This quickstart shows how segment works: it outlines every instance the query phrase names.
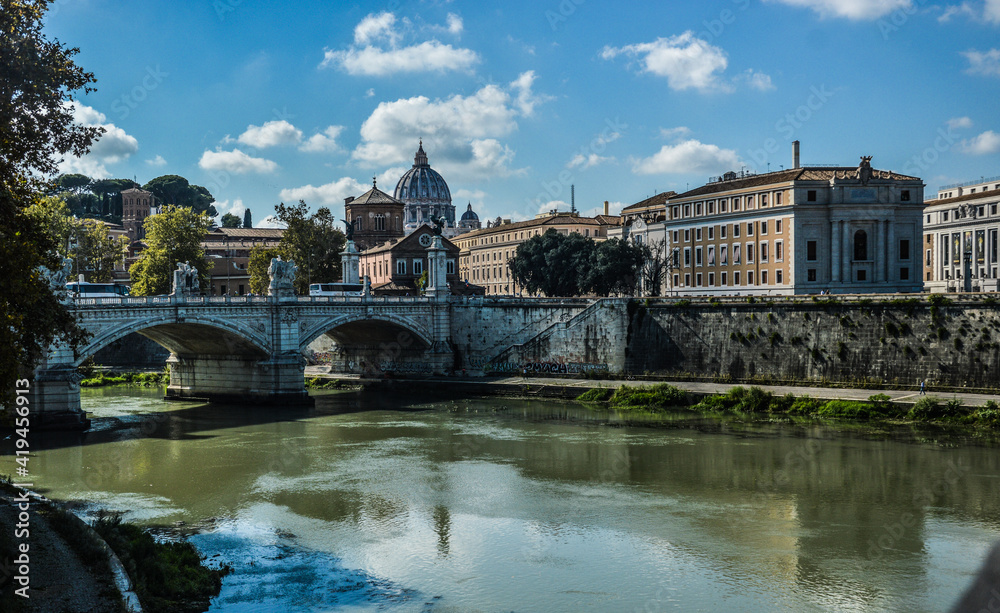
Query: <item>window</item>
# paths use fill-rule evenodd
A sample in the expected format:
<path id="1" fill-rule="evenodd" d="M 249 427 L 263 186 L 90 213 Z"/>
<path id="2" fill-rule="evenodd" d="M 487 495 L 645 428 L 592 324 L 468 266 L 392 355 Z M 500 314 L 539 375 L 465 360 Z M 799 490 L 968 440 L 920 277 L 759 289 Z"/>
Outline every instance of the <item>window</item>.
<path id="1" fill-rule="evenodd" d="M 708 266 L 715 266 L 716 262 L 715 261 L 715 246 L 709 246 L 707 254 L 708 260 L 707 259 Z"/>
<path id="2" fill-rule="evenodd" d="M 768 262 L 768 245 L 767 241 L 760 244 L 760 262 Z"/>
<path id="3" fill-rule="evenodd" d="M 741 198 L 737 197 L 733 199 L 733 206 L 732 210 L 735 212 L 740 210 Z"/>
<path id="4" fill-rule="evenodd" d="M 740 230 L 741 224 L 737 223 L 733 225 L 733 237 L 735 238 L 739 238 L 740 236 Z"/>
<path id="5" fill-rule="evenodd" d="M 866 230 L 857 230 L 854 235 L 854 261 L 868 261 L 868 240 Z"/>
<path id="6" fill-rule="evenodd" d="M 727 283 L 727 273 L 722 271 L 721 276 L 721 285 L 726 287 Z"/>
<path id="7" fill-rule="evenodd" d="M 727 238 L 727 225 L 723 225 L 720 229 L 720 238 L 725 239 Z"/>
<path id="8" fill-rule="evenodd" d="M 942 217 L 942 221 L 948 221 L 949 217 L 948 211 L 944 211 L 941 213 Z"/>
<path id="9" fill-rule="evenodd" d="M 702 285 L 702 273 L 697 273 L 696 276 L 696 286 L 701 287 Z"/>
<path id="10" fill-rule="evenodd" d="M 714 226 L 710 226 L 707 230 L 708 235 L 707 236 L 708 240 L 713 240 L 714 238 Z"/>
<path id="11" fill-rule="evenodd" d="M 696 237 L 696 241 L 701 241 L 702 239 L 702 230 L 701 228 L 697 228 L 695 232 Z"/>
<path id="12" fill-rule="evenodd" d="M 807 242 L 807 261 L 817 261 L 817 241 L 812 240 Z"/>
<path id="13" fill-rule="evenodd" d="M 746 235 L 749 236 L 753 236 L 754 234 L 754 226 L 753 222 L 748 222 L 747 225 Z"/>
<path id="14" fill-rule="evenodd" d="M 423 260 L 418 258 L 412 260 L 412 268 L 413 274 L 418 276 L 423 273 Z"/>
<path id="15" fill-rule="evenodd" d="M 862 282 L 862 281 L 866 281 L 866 270 L 857 270 L 857 281 Z"/>
<path id="16" fill-rule="evenodd" d="M 899 260 L 910 260 L 910 241 L 907 239 L 901 239 L 899 242 Z"/>
<path id="17" fill-rule="evenodd" d="M 746 260 L 748 264 L 754 262 L 754 243 L 746 243 Z"/>
<path id="18" fill-rule="evenodd" d="M 899 275 L 900 280 L 909 280 L 909 268 L 907 267 L 904 267 L 900 268 L 900 277 Z"/>
<path id="19" fill-rule="evenodd" d="M 673 287 L 677 287 L 679 284 L 679 275 L 674 273 L 673 278 Z"/>
<path id="20" fill-rule="evenodd" d="M 732 252 L 733 264 L 737 265 L 741 264 L 741 250 L 739 244 L 734 244 L 732 247 Z"/>
<path id="21" fill-rule="evenodd" d="M 775 233 L 779 235 L 782 231 L 782 221 L 783 220 L 779 219 L 775 221 Z"/>
<path id="22" fill-rule="evenodd" d="M 702 247 L 696 247 L 695 252 L 695 265 L 699 267 L 703 265 L 702 256 Z"/>
<path id="23" fill-rule="evenodd" d="M 672 206 L 671 219 L 675 219 L 679 217 L 679 207 L 675 206 L 673 208 Z"/>
<path id="24" fill-rule="evenodd" d="M 720 247 L 720 265 L 728 265 L 728 248 L 725 244 Z"/>
<path id="25" fill-rule="evenodd" d="M 775 283 L 779 285 L 784 283 L 783 282 L 783 270 L 779 269 L 775 271 Z"/>
<path id="26" fill-rule="evenodd" d="M 910 190 L 906 189 L 902 190 L 901 189 L 900 199 L 901 201 L 906 202 L 910 201 Z"/>
<path id="27" fill-rule="evenodd" d="M 702 204 L 703 203 L 699 202 L 695 204 L 695 214 L 699 216 L 702 214 Z"/>
<path id="28" fill-rule="evenodd" d="M 686 286 L 690 286 L 691 277 L 690 273 L 686 273 L 684 277 L 684 285 Z"/>
<path id="29" fill-rule="evenodd" d="M 727 200 L 722 198 L 719 202 L 719 208 L 721 213 L 723 213 L 727 212 Z M 724 282 L 723 285 L 725 284 Z"/>
<path id="30" fill-rule="evenodd" d="M 689 248 L 685 248 L 684 251 L 684 266 L 688 268 L 691 264 L 691 249 Z"/>
<path id="31" fill-rule="evenodd" d="M 689 204 L 685 204 L 684 207 L 684 217 L 690 217 L 691 212 L 691 208 Z"/>
<path id="32" fill-rule="evenodd" d="M 672 242 L 677 244 L 679 236 L 679 232 L 677 230 L 673 230 L 675 231 L 672 231 Z"/>
<path id="33" fill-rule="evenodd" d="M 765 235 L 768 233 L 768 224 L 767 220 L 762 220 L 760 223 L 760 234 Z"/>
<path id="34" fill-rule="evenodd" d="M 807 281 L 814 282 L 817 280 L 816 269 L 807 269 Z"/>
<path id="35" fill-rule="evenodd" d="M 807 193 L 807 202 L 816 202 L 817 200 L 817 191 L 815 190 L 808 190 Z"/>
<path id="36" fill-rule="evenodd" d="M 451 275 L 455 275 L 455 260 L 449 259 L 446 263 L 446 274 Z"/>
<path id="37" fill-rule="evenodd" d="M 396 275 L 406 275 L 406 261 L 402 259 L 396 261 Z"/>
<path id="38" fill-rule="evenodd" d="M 753 285 L 754 283 L 754 275 L 753 271 L 747 271 L 747 284 L 749 285 Z"/>
<path id="39" fill-rule="evenodd" d="M 708 283 L 710 287 L 715 286 L 715 274 L 713 273 L 709 273 L 708 276 Z"/>
<path id="40" fill-rule="evenodd" d="M 997 204 L 991 204 L 991 215 L 996 215 L 997 213 Z"/>
<path id="41" fill-rule="evenodd" d="M 768 206 L 768 198 L 767 194 L 762 194 L 760 197 L 760 201 L 761 207 L 765 207 Z"/>
<path id="42" fill-rule="evenodd" d="M 690 229 L 685 229 L 684 232 L 684 241 L 689 243 L 690 239 Z"/>
<path id="43" fill-rule="evenodd" d="M 775 195 L 775 204 L 777 205 L 781 205 L 782 203 L 782 192 L 777 192 Z"/>
<path id="44" fill-rule="evenodd" d="M 679 267 L 679 259 L 680 255 L 679 253 L 679 249 L 674 248 L 672 252 L 672 266 L 675 268 Z"/>
<path id="45" fill-rule="evenodd" d="M 745 208 L 749 210 L 753 208 L 754 200 L 754 196 L 750 195 L 746 197 L 746 206 Z"/>
<path id="46" fill-rule="evenodd" d="M 740 285 L 740 272 L 735 270 L 734 275 L 734 279 L 733 283 L 737 286 Z"/>
<path id="47" fill-rule="evenodd" d="M 925 265 L 927 266 L 931 266 L 932 264 L 932 250 L 928 249 L 925 253 Z"/>
<path id="48" fill-rule="evenodd" d="M 775 261 L 779 262 L 783 261 L 783 241 L 775 241 Z"/>
<path id="49" fill-rule="evenodd" d="M 709 201 L 707 205 L 707 210 L 708 214 L 713 214 L 715 211 L 715 205 L 714 201 Z"/>
<path id="50" fill-rule="evenodd" d="M 762 272 L 761 270 L 761 284 L 766 285 L 768 282 L 768 272 L 767 270 L 763 270 Z"/>

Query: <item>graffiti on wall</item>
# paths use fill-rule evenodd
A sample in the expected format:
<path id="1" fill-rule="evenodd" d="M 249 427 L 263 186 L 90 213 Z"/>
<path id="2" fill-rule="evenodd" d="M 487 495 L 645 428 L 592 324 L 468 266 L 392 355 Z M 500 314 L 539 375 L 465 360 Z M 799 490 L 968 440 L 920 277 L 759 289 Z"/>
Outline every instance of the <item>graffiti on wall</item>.
<path id="1" fill-rule="evenodd" d="M 550 361 L 512 362 L 495 362 L 480 358 L 470 358 L 470 365 L 474 368 L 479 368 L 485 373 L 529 373 L 534 374 L 538 373 L 553 374 L 579 374 L 596 371 L 608 371 L 608 365 L 603 363 L 568 362 L 558 359 Z"/>

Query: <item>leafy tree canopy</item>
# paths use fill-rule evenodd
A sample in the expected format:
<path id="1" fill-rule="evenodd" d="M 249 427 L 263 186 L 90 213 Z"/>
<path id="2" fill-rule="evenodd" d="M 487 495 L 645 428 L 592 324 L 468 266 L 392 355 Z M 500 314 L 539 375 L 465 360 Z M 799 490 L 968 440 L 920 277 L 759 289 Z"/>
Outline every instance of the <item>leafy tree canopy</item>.
<path id="1" fill-rule="evenodd" d="M 514 256 L 508 263 L 515 281 L 530 293 L 541 292 L 548 296 L 576 296 L 586 294 L 605 296 L 612 294 L 632 294 L 642 263 L 642 249 L 628 242 L 613 239 L 599 243 L 578 233 L 562 234 L 550 228 L 545 234 L 535 236 L 518 246 Z"/>
<path id="2" fill-rule="evenodd" d="M 236 215 L 229 213 L 227 213 L 222 216 L 221 221 L 221 226 L 224 228 L 241 228 L 241 219 Z"/>
<path id="3" fill-rule="evenodd" d="M 244 214 L 243 221 L 243 228 L 249 229 L 253 228 L 252 221 L 252 215 L 250 209 L 246 209 Z"/>
<path id="4" fill-rule="evenodd" d="M 81 220 L 72 216 L 68 206 L 62 198 L 49 196 L 41 198 L 26 210 L 27 215 L 37 221 L 43 228 L 47 228 L 59 256 L 69 258 L 72 262 L 71 275 L 74 280 L 78 274 L 83 273 L 87 281 L 101 283 L 113 280 L 114 267 L 125 259 L 128 241 L 123 237 L 112 237 L 108 226 L 98 221 L 90 219 Z"/>
<path id="5" fill-rule="evenodd" d="M 251 250 L 247 270 L 250 277 L 250 292 L 259 295 L 267 295 L 270 282 L 270 278 L 268 274 L 268 270 L 272 259 L 280 255 L 284 256 L 279 248 L 273 247 L 254 246 Z"/>
<path id="6" fill-rule="evenodd" d="M 275 207 L 276 218 L 287 227 L 279 244 L 283 258 L 294 261 L 298 268 L 295 284 L 296 291 L 300 294 L 307 294 L 309 283 L 326 283 L 339 281 L 341 274 L 340 254 L 347 243 L 343 231 L 338 228 L 336 218 L 328 208 L 322 206 L 312 216 L 308 212 L 308 205 L 302 200 L 296 205 L 286 205 L 282 203 Z"/>
<path id="7" fill-rule="evenodd" d="M 153 179 L 144 185 L 143 189 L 149 191 L 154 194 L 160 204 L 171 204 L 180 207 L 188 207 L 199 213 L 204 212 L 214 218 L 218 213 L 212 204 L 215 200 L 211 193 L 204 187 L 190 184 L 188 180 L 178 175 L 165 175 Z"/>
<path id="8" fill-rule="evenodd" d="M 71 103 L 75 91 L 91 92 L 94 76 L 72 62 L 79 50 L 65 47 L 57 40 L 49 40 L 43 32 L 43 17 L 50 3 L 46 0 L 0 0 L 0 64 L 2 71 L 0 82 L 0 402 L 11 399 L 16 379 L 40 357 L 56 337 L 62 337 L 75 347 L 86 337 L 66 307 L 59 302 L 39 270 L 41 266 L 56 269 L 62 267 L 55 242 L 48 230 L 25 212 L 49 188 L 44 179 L 56 174 L 59 161 L 66 155 L 84 155 L 103 128 L 82 126 L 75 123 Z"/>
<path id="9" fill-rule="evenodd" d="M 135 263 L 128 270 L 133 283 L 131 293 L 135 295 L 161 295 L 170 293 L 173 272 L 179 262 L 186 262 L 199 270 L 199 282 L 202 290 L 207 288 L 211 265 L 207 260 L 201 242 L 213 224 L 208 214 L 196 212 L 189 208 L 166 205 L 161 214 L 148 217 L 144 223 L 146 248 Z"/>

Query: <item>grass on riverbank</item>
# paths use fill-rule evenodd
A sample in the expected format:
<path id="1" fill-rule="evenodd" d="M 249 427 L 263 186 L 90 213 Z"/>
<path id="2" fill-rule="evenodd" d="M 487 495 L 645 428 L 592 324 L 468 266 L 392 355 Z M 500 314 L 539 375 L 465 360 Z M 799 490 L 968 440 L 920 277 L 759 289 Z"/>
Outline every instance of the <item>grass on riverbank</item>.
<path id="1" fill-rule="evenodd" d="M 120 513 L 106 514 L 102 512 L 93 527 L 116 553 L 135 584 L 135 590 L 145 611 L 152 613 L 190 613 L 207 611 L 211 598 L 220 594 L 222 577 L 232 571 L 229 567 L 210 569 L 202 564 L 202 558 L 194 546 L 187 542 L 156 542 L 148 532 L 139 526 L 122 522 Z"/>
<path id="2" fill-rule="evenodd" d="M 753 414 L 770 414 L 855 420 L 859 421 L 904 420 L 919 422 L 939 422 L 985 428 L 1000 429 L 1000 405 L 990 399 L 981 407 L 965 407 L 960 400 L 943 401 L 932 396 L 925 396 L 912 405 L 893 404 L 885 393 L 872 395 L 867 401 L 845 400 L 822 400 L 806 396 L 797 397 L 790 393 L 783 396 L 777 396 L 758 387 L 734 387 L 722 394 L 708 395 L 696 404 L 690 401 L 686 392 L 667 383 L 647 387 L 622 386 L 616 390 L 606 389 L 593 389 L 580 395 L 577 400 L 584 402 L 605 404 L 609 408 L 621 411 L 639 410 L 652 412 L 679 409 L 689 409 L 702 412 Z"/>
<path id="3" fill-rule="evenodd" d="M 151 387 L 165 385 L 169 383 L 169 372 L 165 370 L 162 372 L 146 372 L 142 373 L 136 372 L 110 373 L 97 373 L 91 376 L 80 381 L 80 387 L 99 387 L 117 385 Z"/>

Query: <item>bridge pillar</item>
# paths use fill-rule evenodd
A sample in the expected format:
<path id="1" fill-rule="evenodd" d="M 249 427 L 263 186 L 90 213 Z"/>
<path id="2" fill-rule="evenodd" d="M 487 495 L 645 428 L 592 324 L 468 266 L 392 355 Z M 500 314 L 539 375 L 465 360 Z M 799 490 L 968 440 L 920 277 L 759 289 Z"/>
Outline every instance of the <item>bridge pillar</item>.
<path id="1" fill-rule="evenodd" d="M 265 358 L 230 355 L 202 356 L 179 356 L 173 353 L 167 361 L 170 368 L 170 380 L 166 392 L 166 398 L 175 400 L 194 399 L 228 403 L 292 404 L 297 405 L 312 404 L 304 385 L 304 360 L 297 351 L 294 355 L 273 354 Z"/>
<path id="2" fill-rule="evenodd" d="M 51 349 L 45 360 L 38 364 L 29 378 L 29 401 L 32 427 L 43 429 L 85 429 L 89 427 L 90 421 L 81 407 L 79 382 L 81 378 L 73 364 L 74 358 L 72 350 L 64 345 L 56 344 Z"/>
<path id="3" fill-rule="evenodd" d="M 451 291 L 447 283 L 447 253 L 440 235 L 434 235 L 431 245 L 427 248 L 428 256 L 428 287 L 425 293 L 431 298 L 432 308 L 432 346 L 427 350 L 426 359 L 434 374 L 446 374 L 452 372 L 454 365 L 454 348 L 451 342 L 450 300 Z"/>

